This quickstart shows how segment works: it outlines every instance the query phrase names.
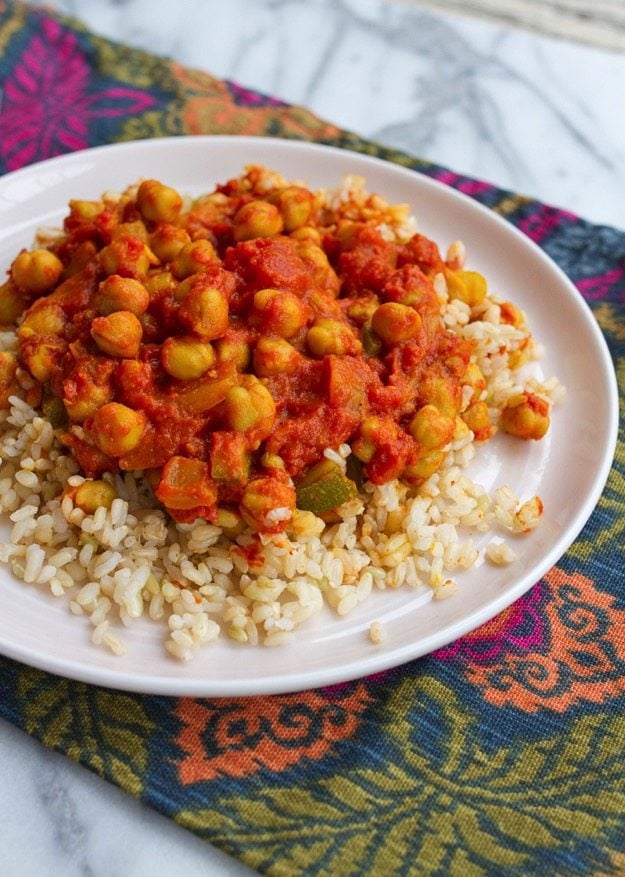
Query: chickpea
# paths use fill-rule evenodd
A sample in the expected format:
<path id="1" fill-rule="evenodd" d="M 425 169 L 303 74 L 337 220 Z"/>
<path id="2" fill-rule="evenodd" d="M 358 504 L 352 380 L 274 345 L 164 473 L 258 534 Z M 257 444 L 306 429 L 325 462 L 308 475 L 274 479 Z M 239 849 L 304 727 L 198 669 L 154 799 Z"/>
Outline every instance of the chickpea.
<path id="1" fill-rule="evenodd" d="M 11 267 L 11 275 L 14 282 L 19 289 L 29 293 L 39 295 L 49 291 L 55 287 L 62 275 L 64 266 L 60 259 L 53 253 L 46 249 L 38 249 L 31 251 L 22 251 L 14 260 Z"/>
<path id="2" fill-rule="evenodd" d="M 299 353 L 289 342 L 282 338 L 271 338 L 263 336 L 259 340 L 254 351 L 253 361 L 255 373 L 260 377 L 264 377 L 282 374 L 293 374 L 297 369 L 301 358 Z"/>
<path id="3" fill-rule="evenodd" d="M 282 292 L 275 289 L 263 289 L 254 294 L 252 322 L 259 324 L 263 331 L 276 334 L 287 339 L 295 336 L 305 327 L 308 317 L 308 309 L 305 303 L 292 292 Z"/>
<path id="4" fill-rule="evenodd" d="M 62 335 L 67 325 L 67 318 L 63 309 L 58 304 L 40 299 L 26 313 L 17 333 L 20 338 L 30 335 Z"/>
<path id="5" fill-rule="evenodd" d="M 110 275 L 118 274 L 124 277 L 139 278 L 145 277 L 154 257 L 141 239 L 136 237 L 128 237 L 121 239 L 115 240 L 101 250 L 98 256 L 99 263 L 105 274 Z"/>
<path id="6" fill-rule="evenodd" d="M 419 458 L 416 462 L 406 466 L 402 473 L 402 478 L 407 482 L 411 484 L 420 484 L 440 469 L 445 459 L 445 453 L 441 450 L 434 450 L 429 453 Z"/>
<path id="7" fill-rule="evenodd" d="M 167 373 L 178 380 L 191 380 L 199 377 L 215 364 L 215 353 L 210 343 L 201 341 L 187 336 L 180 336 L 167 339 L 161 348 L 161 363 Z"/>
<path id="8" fill-rule="evenodd" d="M 150 246 L 153 252 L 162 263 L 172 261 L 177 257 L 184 246 L 191 243 L 191 239 L 187 231 L 174 225 L 166 223 L 160 223 L 150 237 Z"/>
<path id="9" fill-rule="evenodd" d="M 26 302 L 18 290 L 14 282 L 9 280 L 0 286 L 0 325 L 9 325 L 15 323 L 24 311 L 26 307 Z"/>
<path id="10" fill-rule="evenodd" d="M 455 429 L 455 418 L 442 414 L 433 404 L 428 404 L 419 409 L 412 419 L 409 425 L 409 432 L 418 443 L 421 448 L 428 450 L 433 450 L 443 447 L 452 440 Z"/>
<path id="11" fill-rule="evenodd" d="M 208 266 L 215 263 L 218 257 L 214 247 L 208 240 L 201 239 L 193 242 L 183 244 L 174 259 L 171 265 L 172 271 L 176 278 L 180 280 L 202 271 Z"/>
<path id="12" fill-rule="evenodd" d="M 17 361 L 15 355 L 10 352 L 0 352 L 0 409 L 6 409 L 10 408 L 9 397 L 19 390 L 16 379 L 17 367 Z"/>
<path id="13" fill-rule="evenodd" d="M 295 508 L 296 495 L 293 487 L 275 477 L 268 476 L 254 479 L 248 483 L 244 491 L 239 507 L 242 515 L 248 525 L 253 528 L 265 532 L 279 532 L 284 529 Z M 278 508 L 283 509 L 290 513 L 283 520 L 274 521 L 268 517 L 269 513 Z"/>
<path id="14" fill-rule="evenodd" d="M 379 417 L 371 415 L 363 419 L 360 425 L 358 436 L 352 445 L 352 449 L 355 456 L 363 463 L 369 463 L 372 459 L 378 447 L 380 435 L 384 431 L 385 425 L 385 420 Z"/>
<path id="15" fill-rule="evenodd" d="M 94 318 L 91 325 L 91 336 L 101 350 L 108 355 L 118 357 L 135 357 L 138 353 L 143 333 L 142 326 L 136 315 L 128 311 L 116 311 L 106 316 Z"/>
<path id="16" fill-rule="evenodd" d="M 483 302 L 487 293 L 487 282 L 483 275 L 477 272 L 461 270 L 459 271 L 447 271 L 445 275 L 446 277 L 448 293 L 451 299 L 457 299 L 462 301 L 470 307 L 473 307 Z"/>
<path id="17" fill-rule="evenodd" d="M 413 339 L 418 336 L 422 322 L 419 313 L 409 306 L 394 302 L 387 302 L 379 306 L 371 318 L 372 328 L 385 343 L 392 345 Z"/>
<path id="18" fill-rule="evenodd" d="M 149 238 L 147 229 L 143 222 L 139 221 L 133 222 L 124 222 L 120 223 L 113 229 L 112 236 L 112 240 L 118 240 L 129 237 L 134 237 L 141 240 L 144 244 L 148 244 Z"/>
<path id="19" fill-rule="evenodd" d="M 337 276 L 331 266 L 327 256 L 322 248 L 309 240 L 299 241 L 297 248 L 298 255 L 304 262 L 316 285 L 325 289 L 334 295 L 338 294 L 340 287 L 340 283 Z"/>
<path id="20" fill-rule="evenodd" d="M 101 201 L 97 201 L 74 199 L 70 199 L 69 204 L 70 211 L 72 218 L 85 222 L 93 221 L 104 209 L 104 203 Z"/>
<path id="21" fill-rule="evenodd" d="M 540 440 L 547 432 L 550 424 L 548 403 L 540 397 L 530 392 L 523 392 L 508 399 L 506 405 L 501 414 L 499 424 L 504 431 L 524 439 Z"/>
<path id="22" fill-rule="evenodd" d="M 263 384 L 253 375 L 243 375 L 239 386 L 230 389 L 224 401 L 225 418 L 229 428 L 237 432 L 245 432 L 251 440 L 254 451 L 263 439 L 270 434 L 275 418 L 276 406 L 272 396 Z"/>
<path id="23" fill-rule="evenodd" d="M 224 336 L 228 328 L 228 303 L 223 293 L 215 288 L 206 288 L 196 287 L 190 291 L 181 303 L 178 313 L 180 323 L 207 342 Z"/>
<path id="24" fill-rule="evenodd" d="M 373 315 L 378 308 L 380 304 L 379 300 L 374 296 L 369 297 L 364 297 L 356 299 L 349 306 L 347 310 L 347 315 L 349 319 L 360 325 L 364 324 L 370 321 Z"/>
<path id="25" fill-rule="evenodd" d="M 110 484 L 102 480 L 86 480 L 77 488 L 74 497 L 74 504 L 88 514 L 94 514 L 98 508 L 103 507 L 109 509 L 117 495 L 114 487 Z"/>
<path id="26" fill-rule="evenodd" d="M 132 451 L 139 443 L 148 424 L 148 419 L 142 411 L 135 411 L 122 404 L 114 402 L 109 402 L 100 408 L 93 417 L 91 427 L 95 441 L 102 452 L 109 456 L 119 457 Z"/>
<path id="27" fill-rule="evenodd" d="M 100 283 L 97 292 L 92 296 L 91 304 L 103 317 L 118 311 L 127 311 L 138 316 L 145 312 L 149 304 L 149 295 L 144 285 L 136 279 L 113 274 Z"/>
<path id="28" fill-rule="evenodd" d="M 44 383 L 50 379 L 57 366 L 58 357 L 66 350 L 66 344 L 60 339 L 51 338 L 33 345 L 29 344 L 21 349 L 21 358 L 33 377 L 41 383 Z"/>
<path id="29" fill-rule="evenodd" d="M 265 201 L 253 200 L 243 205 L 237 212 L 234 218 L 233 233 L 235 241 L 240 242 L 253 239 L 270 237 L 280 234 L 283 229 L 283 219 L 277 207 Z"/>
<path id="30" fill-rule="evenodd" d="M 183 199 L 176 190 L 155 180 L 144 180 L 139 187 L 136 199 L 138 209 L 146 220 L 154 222 L 175 222 L 181 212 L 183 205 Z"/>
<path id="31" fill-rule="evenodd" d="M 419 385 L 419 397 L 422 404 L 433 404 L 442 414 L 453 417 L 460 411 L 462 400 L 462 392 L 460 382 L 442 368 L 431 368 L 423 377 Z"/>
<path id="32" fill-rule="evenodd" d="M 477 401 L 472 404 L 462 413 L 461 417 L 473 433 L 477 441 L 484 441 L 489 439 L 494 431 L 494 428 L 490 422 L 488 407 L 485 401 Z"/>
<path id="33" fill-rule="evenodd" d="M 217 358 L 220 363 L 230 362 L 234 364 L 238 371 L 245 371 L 250 363 L 251 357 L 250 345 L 242 338 L 237 337 L 219 339 L 216 343 L 216 348 Z"/>
<path id="34" fill-rule="evenodd" d="M 338 320 L 324 318 L 317 321 L 314 326 L 309 329 L 306 336 L 306 341 L 308 348 L 313 355 L 320 358 L 330 354 L 343 355 L 361 353 L 362 345 L 360 341 L 352 332 L 348 325 Z"/>
<path id="35" fill-rule="evenodd" d="M 321 234 L 317 229 L 311 226 L 303 226 L 289 233 L 291 238 L 298 241 L 306 241 L 320 247 L 321 243 Z"/>
<path id="36" fill-rule="evenodd" d="M 166 293 L 174 290 L 176 286 L 176 281 L 170 271 L 160 271 L 150 275 L 145 279 L 144 284 L 150 298 L 155 297 L 159 297 L 161 293 Z"/>
<path id="37" fill-rule="evenodd" d="M 285 232 L 292 232 L 306 225 L 312 215 L 314 204 L 314 194 L 303 187 L 289 186 L 279 192 L 276 198 L 276 204 L 282 216 Z"/>

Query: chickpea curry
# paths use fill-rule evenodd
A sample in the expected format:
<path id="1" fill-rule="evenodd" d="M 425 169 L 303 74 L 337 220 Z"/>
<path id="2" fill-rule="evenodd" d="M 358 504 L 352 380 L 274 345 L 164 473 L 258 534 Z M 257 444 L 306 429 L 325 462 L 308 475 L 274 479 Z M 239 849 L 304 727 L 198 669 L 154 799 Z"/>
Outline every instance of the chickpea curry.
<path id="1" fill-rule="evenodd" d="M 232 534 L 245 525 L 270 534 L 284 529 L 296 506 L 331 521 L 336 509 L 355 498 L 363 481 L 382 484 L 396 478 L 416 488 L 440 467 L 453 440 L 471 430 L 478 441 L 488 440 L 495 430 L 485 396 L 486 379 L 472 358 L 473 341 L 444 328 L 436 285 L 442 277 L 450 297 L 476 308 L 487 294 L 485 277 L 441 256 L 436 244 L 419 233 L 403 239 L 384 233 L 384 203 L 372 196 L 354 212 L 348 205 L 329 206 L 320 195 L 252 165 L 245 174 L 186 204 L 180 193 L 156 180 L 146 180 L 117 196 L 71 201 L 62 236 L 47 246 L 19 253 L 0 292 L 0 324 L 18 323 L 18 353 L 0 353 L 0 405 L 7 407 L 21 367 L 34 379 L 29 398 L 55 424 L 88 479 L 73 500 L 84 507 L 110 505 L 115 494 L 104 473 L 143 470 L 155 496 L 176 522 L 208 519 Z M 507 401 L 498 427 L 524 439 L 540 439 L 549 428 L 548 403 L 526 391 Z M 346 471 L 323 453 L 346 444 L 351 448 Z M 512 325 L 522 318 L 507 302 L 501 312 Z"/>

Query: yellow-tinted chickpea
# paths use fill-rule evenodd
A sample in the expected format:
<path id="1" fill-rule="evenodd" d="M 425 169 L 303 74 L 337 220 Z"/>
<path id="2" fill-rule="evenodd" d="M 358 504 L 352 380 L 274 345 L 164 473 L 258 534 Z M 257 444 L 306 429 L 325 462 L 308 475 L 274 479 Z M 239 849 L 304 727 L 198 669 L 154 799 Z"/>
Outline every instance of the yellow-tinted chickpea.
<path id="1" fill-rule="evenodd" d="M 136 315 L 128 311 L 117 311 L 106 316 L 94 318 L 91 325 L 91 336 L 99 348 L 106 354 L 116 357 L 135 357 L 139 350 L 143 332 L 142 326 Z"/>
<path id="2" fill-rule="evenodd" d="M 17 361 L 15 355 L 10 352 L 0 352 L 0 409 L 8 409 L 10 406 L 8 398 L 18 391 L 18 387 L 16 379 L 17 367 Z"/>
<path id="3" fill-rule="evenodd" d="M 298 228 L 290 233 L 290 237 L 295 240 L 309 242 L 319 247 L 321 243 L 321 233 L 314 227 L 305 225 L 300 228 Z"/>
<path id="4" fill-rule="evenodd" d="M 193 242 L 183 244 L 172 262 L 171 268 L 174 275 L 180 280 L 202 271 L 208 266 L 215 263 L 217 259 L 217 255 L 214 246 L 207 240 L 201 239 Z"/>
<path id="5" fill-rule="evenodd" d="M 432 404 L 443 414 L 453 418 L 460 410 L 462 399 L 462 391 L 459 382 L 443 370 L 433 368 L 425 374 L 419 385 L 419 396 L 422 404 Z"/>
<path id="6" fill-rule="evenodd" d="M 145 312 L 149 304 L 149 295 L 144 285 L 136 279 L 113 274 L 100 283 L 98 289 L 92 298 L 91 303 L 101 316 L 106 316 L 117 311 L 127 311 L 139 316 Z"/>
<path id="7" fill-rule="evenodd" d="M 264 289 L 257 292 L 254 296 L 253 305 L 252 322 L 258 324 L 263 331 L 276 334 L 287 339 L 295 336 L 305 327 L 308 316 L 308 309 L 305 303 L 292 292 L 282 292 L 275 289 Z"/>
<path id="8" fill-rule="evenodd" d="M 181 212 L 183 205 L 183 199 L 176 190 L 155 180 L 145 180 L 140 184 L 137 194 L 137 206 L 143 217 L 149 221 L 158 222 L 175 222 Z"/>
<path id="9" fill-rule="evenodd" d="M 288 484 L 270 476 L 252 479 L 247 485 L 239 506 L 241 514 L 249 526 L 257 530 L 268 532 L 278 532 L 285 527 L 291 515 L 279 521 L 275 521 L 268 517 L 270 512 L 278 508 L 287 510 L 292 513 L 295 508 L 296 496 L 294 488 Z"/>
<path id="10" fill-rule="evenodd" d="M 161 271 L 149 275 L 144 281 L 144 285 L 150 298 L 159 296 L 161 293 L 173 291 L 176 286 L 176 281 L 170 271 Z"/>
<path id="11" fill-rule="evenodd" d="M 251 360 L 251 354 L 250 345 L 243 338 L 235 337 L 219 339 L 216 343 L 217 360 L 221 363 L 229 362 L 234 364 L 238 371 L 245 371 Z"/>
<path id="12" fill-rule="evenodd" d="M 104 209 L 104 203 L 98 200 L 96 201 L 76 199 L 70 199 L 69 206 L 72 218 L 87 222 L 95 219 Z"/>
<path id="13" fill-rule="evenodd" d="M 411 484 L 418 484 L 424 481 L 440 469 L 445 459 L 445 453 L 440 450 L 434 450 L 421 457 L 414 463 L 406 467 L 402 473 L 402 479 Z"/>
<path id="14" fill-rule="evenodd" d="M 99 448 L 106 454 L 113 457 L 119 457 L 132 451 L 139 443 L 148 424 L 148 418 L 140 411 L 135 411 L 120 403 L 110 402 L 101 407 L 94 416 L 92 422 L 92 429 L 94 438 Z"/>
<path id="15" fill-rule="evenodd" d="M 379 306 L 371 318 L 371 325 L 376 334 L 388 345 L 394 345 L 417 337 L 421 327 L 421 318 L 417 311 L 411 307 L 395 302 L 387 302 Z"/>
<path id="16" fill-rule="evenodd" d="M 178 380 L 192 380 L 200 377 L 215 364 L 215 353 L 210 343 L 186 336 L 179 336 L 167 339 L 161 348 L 161 363 L 167 373 Z"/>
<path id="17" fill-rule="evenodd" d="M 0 325 L 9 325 L 15 323 L 26 308 L 26 302 L 13 281 L 9 280 L 0 286 Z"/>
<path id="18" fill-rule="evenodd" d="M 318 245 L 309 240 L 303 240 L 298 243 L 297 250 L 298 254 L 305 264 L 317 285 L 334 294 L 338 293 L 340 287 L 340 283 L 336 274 L 330 264 L 327 256 L 323 249 Z"/>
<path id="19" fill-rule="evenodd" d="M 494 428 L 490 422 L 488 407 L 485 401 L 477 401 L 472 404 L 462 413 L 461 417 L 474 434 L 476 441 L 485 441 L 492 435 Z"/>
<path id="20" fill-rule="evenodd" d="M 453 437 L 455 429 L 455 418 L 441 413 L 434 405 L 428 404 L 419 409 L 412 419 L 409 426 L 409 432 L 418 443 L 421 448 L 428 450 L 438 449 L 449 443 Z"/>
<path id="21" fill-rule="evenodd" d="M 158 225 L 154 232 L 150 236 L 150 247 L 154 253 L 161 262 L 169 262 L 176 258 L 184 246 L 191 243 L 191 239 L 187 231 L 174 225 L 163 223 Z"/>
<path id="22" fill-rule="evenodd" d="M 108 381 L 103 383 L 93 383 L 83 386 L 82 391 L 77 394 L 72 395 L 71 399 L 64 397 L 63 401 L 67 415 L 73 423 L 81 423 L 89 417 L 93 416 L 102 406 L 111 401 L 114 397 L 114 392 L 112 386 Z"/>
<path id="23" fill-rule="evenodd" d="M 297 370 L 301 357 L 297 350 L 287 341 L 282 338 L 271 338 L 262 336 L 259 340 L 254 351 L 253 360 L 255 373 L 261 377 L 266 377 L 282 374 L 291 375 Z"/>
<path id="24" fill-rule="evenodd" d="M 548 403 L 543 399 L 530 392 L 525 392 L 516 395 L 507 400 L 506 406 L 502 411 L 499 426 L 506 432 L 524 439 L 540 440 L 547 432 L 550 424 Z"/>
<path id="25" fill-rule="evenodd" d="M 29 335 L 62 335 L 67 324 L 67 318 L 64 311 L 60 306 L 49 301 L 36 302 L 27 312 L 18 330 L 18 337 L 23 338 Z"/>
<path id="26" fill-rule="evenodd" d="M 225 418 L 229 428 L 237 432 L 251 433 L 256 448 L 264 438 L 270 434 L 275 419 L 276 407 L 272 396 L 263 384 L 254 375 L 244 375 L 239 386 L 230 389 L 224 401 L 224 408 Z"/>
<path id="27" fill-rule="evenodd" d="M 253 200 L 242 206 L 237 212 L 234 218 L 233 233 L 235 241 L 240 242 L 253 239 L 270 237 L 280 234 L 283 229 L 283 219 L 277 207 L 265 201 Z"/>
<path id="28" fill-rule="evenodd" d="M 103 507 L 109 509 L 117 495 L 114 487 L 110 484 L 102 480 L 86 480 L 77 488 L 74 497 L 74 504 L 87 514 L 94 514 L 98 508 Z"/>
<path id="29" fill-rule="evenodd" d="M 101 250 L 98 256 L 98 260 L 103 271 L 108 275 L 118 274 L 124 277 L 144 278 L 147 273 L 153 258 L 151 252 L 140 238 L 132 237 L 115 240 Z"/>
<path id="30" fill-rule="evenodd" d="M 45 249 L 37 249 L 32 251 L 22 251 L 14 260 L 11 267 L 11 273 L 13 281 L 19 289 L 34 294 L 40 294 L 50 291 L 58 283 L 63 271 L 63 263 L 55 254 Z"/>
<path id="31" fill-rule="evenodd" d="M 372 415 L 363 419 L 360 425 L 358 435 L 356 439 L 352 444 L 352 449 L 354 454 L 361 462 L 366 463 L 371 461 L 378 447 L 380 433 L 384 430 L 385 422 L 383 418 Z"/>
<path id="32" fill-rule="evenodd" d="M 143 222 L 139 221 L 121 223 L 114 228 L 112 234 L 112 240 L 117 240 L 129 237 L 134 237 L 144 242 L 144 244 L 148 244 L 149 238 L 148 232 Z"/>
<path id="33" fill-rule="evenodd" d="M 306 343 L 308 348 L 313 355 L 320 358 L 330 354 L 343 355 L 361 353 L 362 345 L 359 339 L 355 337 L 349 326 L 337 320 L 327 319 L 321 319 L 316 322 L 314 326 L 309 329 L 306 336 Z"/>
<path id="34" fill-rule="evenodd" d="M 347 316 L 356 323 L 360 325 L 364 324 L 371 320 L 373 315 L 379 306 L 379 300 L 374 296 L 370 297 L 357 299 L 347 308 Z"/>
<path id="35" fill-rule="evenodd" d="M 448 292 L 451 299 L 457 299 L 462 301 L 470 307 L 473 307 L 483 302 L 487 293 L 487 282 L 483 275 L 477 272 L 461 270 L 459 271 L 450 271 L 446 272 L 446 277 Z"/>
<path id="36" fill-rule="evenodd" d="M 195 287 L 189 292 L 181 303 L 178 313 L 180 323 L 192 332 L 207 341 L 214 340 L 224 335 L 228 328 L 228 303 L 222 292 L 215 288 L 207 288 Z"/>
<path id="37" fill-rule="evenodd" d="M 314 194 L 303 187 L 289 186 L 279 192 L 275 200 L 282 216 L 285 232 L 292 232 L 306 225 L 310 218 L 314 207 Z"/>
<path id="38" fill-rule="evenodd" d="M 65 344 L 59 339 L 50 339 L 41 342 L 33 346 L 29 346 L 21 352 L 22 359 L 31 374 L 41 383 L 48 381 L 52 375 L 57 358 L 65 348 Z"/>

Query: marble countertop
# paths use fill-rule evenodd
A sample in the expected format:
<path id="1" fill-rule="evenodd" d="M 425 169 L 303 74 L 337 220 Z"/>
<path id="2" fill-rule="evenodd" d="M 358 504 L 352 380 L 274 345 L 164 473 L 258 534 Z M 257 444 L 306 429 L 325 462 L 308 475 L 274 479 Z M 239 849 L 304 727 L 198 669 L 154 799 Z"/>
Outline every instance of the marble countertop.
<path id="1" fill-rule="evenodd" d="M 376 0 L 233 0 L 227 3 L 193 0 L 52 0 L 48 5 L 78 17 L 97 32 L 304 105 L 341 126 L 452 168 L 577 212 L 594 221 L 625 227 L 625 119 L 621 103 L 625 80 L 625 55 L 476 19 L 459 17 L 410 4 Z M 252 872 L 56 753 L 50 752 L 8 724 L 0 721 L 0 873 L 9 877 L 141 875 L 181 874 L 242 875 Z"/>

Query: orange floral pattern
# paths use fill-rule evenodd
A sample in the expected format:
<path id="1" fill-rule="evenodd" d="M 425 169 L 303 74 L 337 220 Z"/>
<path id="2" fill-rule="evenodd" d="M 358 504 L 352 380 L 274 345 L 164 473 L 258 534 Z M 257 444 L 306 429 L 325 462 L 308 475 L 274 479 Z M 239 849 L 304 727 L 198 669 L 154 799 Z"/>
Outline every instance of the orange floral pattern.
<path id="1" fill-rule="evenodd" d="M 528 713 L 534 713 L 544 707 L 562 714 L 571 706 L 584 702 L 602 703 L 625 692 L 625 612 L 616 607 L 614 597 L 598 589 L 593 581 L 580 573 L 568 573 L 556 566 L 545 577 L 548 598 L 541 600 L 542 635 L 529 638 L 525 646 L 514 642 L 509 630 L 506 635 L 507 645 L 494 662 L 479 660 L 474 652 L 466 663 L 465 678 L 481 690 L 486 701 L 497 707 L 511 705 Z M 486 625 L 464 639 L 468 650 L 485 634 Z M 496 636 L 501 636 L 501 626 L 507 618 L 503 614 L 489 624 L 497 626 Z M 512 618 L 522 604 L 520 600 L 515 609 L 508 610 L 507 619 Z"/>
<path id="2" fill-rule="evenodd" d="M 180 699 L 176 716 L 183 725 L 175 743 L 183 754 L 177 764 L 179 781 L 183 786 L 220 777 L 246 777 L 266 768 L 274 772 L 281 772 L 305 759 L 316 761 L 326 756 L 337 742 L 352 737 L 369 702 L 373 699 L 363 682 L 355 685 L 280 696 L 249 698 L 221 698 L 209 700 Z"/>

